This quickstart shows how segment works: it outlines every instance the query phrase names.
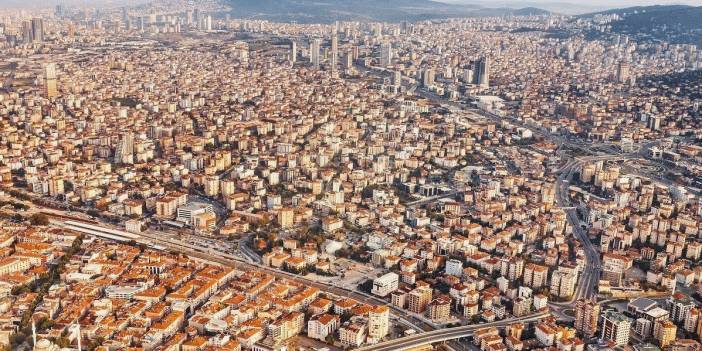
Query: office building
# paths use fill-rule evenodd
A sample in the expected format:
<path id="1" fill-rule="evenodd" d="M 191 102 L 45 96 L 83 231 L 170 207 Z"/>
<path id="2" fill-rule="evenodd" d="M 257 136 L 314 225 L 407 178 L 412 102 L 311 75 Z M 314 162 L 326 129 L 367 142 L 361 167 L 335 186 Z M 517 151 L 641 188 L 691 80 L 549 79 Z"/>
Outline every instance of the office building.
<path id="1" fill-rule="evenodd" d="M 192 202 L 183 206 L 182 206 L 177 209 L 177 220 L 184 223 L 188 225 L 192 224 L 195 216 L 203 213 L 207 213 L 214 214 L 214 209 L 212 205 L 207 203 L 197 202 Z"/>
<path id="2" fill-rule="evenodd" d="M 33 37 L 32 30 L 32 26 L 31 22 L 27 21 L 26 21 L 22 23 L 22 40 L 23 44 L 28 44 L 32 43 Z"/>
<path id="3" fill-rule="evenodd" d="M 204 26 L 203 26 L 205 31 L 212 31 L 213 27 L 212 26 L 212 19 L 211 15 L 208 15 L 204 17 Z"/>
<path id="4" fill-rule="evenodd" d="M 343 63 L 344 68 L 347 70 L 351 69 L 353 66 L 353 55 L 352 51 L 347 51 L 344 56 Z"/>
<path id="5" fill-rule="evenodd" d="M 31 21 L 32 42 L 38 43 L 42 43 L 44 40 L 44 35 L 43 20 L 40 18 L 33 18 Z"/>
<path id="6" fill-rule="evenodd" d="M 191 25 L 193 24 L 193 10 L 189 9 L 187 10 L 186 11 L 186 25 L 190 26 Z"/>
<path id="7" fill-rule="evenodd" d="M 475 62 L 474 67 L 474 74 L 475 84 L 479 85 L 482 88 L 489 88 L 489 69 L 490 71 L 489 59 L 486 57 L 482 57 Z"/>
<path id="8" fill-rule="evenodd" d="M 195 8 L 193 12 L 193 21 L 195 22 L 196 26 L 199 26 L 201 18 L 201 14 L 199 9 Z"/>
<path id="9" fill-rule="evenodd" d="M 647 122 L 648 128 L 654 131 L 659 130 L 661 127 L 663 119 L 663 116 L 655 115 L 649 117 Z"/>

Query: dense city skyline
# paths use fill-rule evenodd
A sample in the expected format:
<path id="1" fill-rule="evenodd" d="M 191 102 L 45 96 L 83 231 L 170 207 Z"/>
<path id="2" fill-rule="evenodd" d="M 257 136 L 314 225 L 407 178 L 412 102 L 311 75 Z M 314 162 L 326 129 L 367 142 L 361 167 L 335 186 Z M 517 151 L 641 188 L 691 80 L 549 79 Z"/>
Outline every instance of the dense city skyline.
<path id="1" fill-rule="evenodd" d="M 283 351 L 294 350 L 345 351 L 702 351 L 702 14 L 698 3 L 620 8 L 649 2 L 606 2 L 617 9 L 599 12 L 604 2 L 537 1 L 459 5 L 420 0 L 155 0 L 97 3 L 80 1 L 40 2 L 0 0 L 0 47 L 0 350 L 67 351 Z M 575 16 L 553 9 L 559 6 L 587 14 Z"/>

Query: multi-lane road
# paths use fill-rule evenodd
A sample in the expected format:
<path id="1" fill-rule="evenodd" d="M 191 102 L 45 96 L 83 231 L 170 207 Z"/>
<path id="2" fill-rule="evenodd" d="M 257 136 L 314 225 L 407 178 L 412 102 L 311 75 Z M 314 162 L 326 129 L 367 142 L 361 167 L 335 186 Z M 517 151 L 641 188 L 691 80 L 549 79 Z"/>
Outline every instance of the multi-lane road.
<path id="1" fill-rule="evenodd" d="M 581 274 L 580 280 L 576 287 L 575 292 L 569 304 L 573 304 L 575 300 L 582 298 L 590 298 L 595 292 L 595 287 L 600 275 L 600 269 L 601 265 L 599 252 L 590 240 L 586 232 L 581 226 L 576 210 L 570 206 L 570 201 L 568 197 L 568 186 L 572 182 L 574 171 L 579 168 L 581 162 L 569 162 L 561 171 L 556 183 L 556 192 L 555 199 L 557 204 L 563 208 L 566 213 L 567 221 L 571 225 L 573 232 L 573 236 L 580 242 L 585 254 L 586 263 Z"/>
<path id="2" fill-rule="evenodd" d="M 414 201 L 410 202 L 406 202 L 408 203 L 404 204 L 408 207 L 417 207 L 421 206 L 425 204 L 431 203 L 444 198 L 448 198 L 453 197 L 460 193 L 459 191 L 454 190 L 452 191 L 437 195 Z"/>
<path id="3" fill-rule="evenodd" d="M 243 271 L 254 270 L 263 271 L 273 276 L 277 279 L 283 279 L 299 281 L 306 285 L 337 296 L 349 298 L 371 305 L 389 305 L 386 301 L 375 296 L 358 291 L 337 286 L 273 268 L 256 263 L 252 263 L 238 257 L 209 248 L 205 248 L 175 239 L 168 235 L 159 235 L 153 232 L 135 234 L 124 232 L 119 228 L 104 224 L 92 224 L 96 229 L 82 227 L 69 220 L 62 219 L 53 222 L 59 224 L 69 229 L 78 231 L 86 234 L 99 235 L 102 230 L 104 234 L 120 236 L 119 232 L 123 232 L 125 241 L 134 240 L 149 244 L 153 247 L 164 248 L 169 251 L 176 252 L 207 261 L 217 263 Z M 403 310 L 390 305 L 393 318 L 408 326 L 418 332 L 422 332 L 435 329 L 432 325 L 410 314 Z M 62 215 L 57 211 L 53 211 L 53 215 Z M 90 234 L 90 229 L 96 232 Z M 70 214 L 63 214 L 69 218 Z"/>
<path id="4" fill-rule="evenodd" d="M 564 209 L 569 223 L 572 228 L 574 238 L 580 242 L 585 254 L 586 264 L 582 271 L 574 294 L 571 300 L 567 302 L 550 304 L 551 309 L 561 315 L 564 308 L 571 308 L 577 299 L 590 297 L 594 295 L 601 268 L 600 254 L 595 246 L 590 241 L 586 232 L 581 227 L 576 211 L 571 205 L 568 196 L 568 187 L 573 179 L 573 175 L 585 161 L 606 160 L 628 160 L 646 158 L 642 151 L 654 143 L 644 144 L 638 152 L 626 153 L 604 153 L 596 147 L 555 134 L 540 126 L 529 125 L 522 121 L 512 118 L 507 118 L 484 111 L 476 111 L 484 117 L 499 122 L 506 120 L 517 126 L 530 129 L 536 135 L 552 141 L 561 146 L 573 148 L 583 151 L 591 156 L 568 160 L 559 170 L 556 185 L 556 201 L 558 206 Z M 335 295 L 350 298 L 373 305 L 388 305 L 387 301 L 368 294 L 293 274 L 261 265 L 259 257 L 244 245 L 238 248 L 244 259 L 208 248 L 197 247 L 156 232 L 139 234 L 148 242 L 184 254 L 243 270 L 253 269 L 267 272 L 279 279 L 291 279 L 301 281 L 307 285 Z M 420 345 L 451 340 L 467 336 L 477 329 L 490 326 L 501 327 L 518 321 L 529 322 L 545 317 L 549 312 L 542 312 L 524 317 L 489 323 L 434 330 L 433 326 L 425 321 L 402 310 L 391 306 L 392 316 L 420 333 L 358 349 L 364 351 L 404 350 Z M 454 111 L 467 109 L 464 105 L 449 101 L 430 93 L 418 91 L 419 94 L 432 100 Z M 407 205 L 420 205 L 446 197 L 456 195 L 456 191 L 420 200 Z M 636 168 L 628 167 L 629 171 L 637 172 Z M 63 211 L 51 210 L 58 214 Z M 111 230 L 112 226 L 103 224 Z"/>
<path id="5" fill-rule="evenodd" d="M 358 351 L 399 351 L 411 349 L 421 345 L 437 343 L 471 336 L 476 330 L 488 327 L 492 327 L 501 328 L 514 323 L 520 322 L 524 323 L 537 321 L 549 315 L 549 312 L 540 312 L 521 317 L 480 324 L 474 324 L 452 328 L 437 329 L 433 331 L 412 335 L 367 346 L 356 349 Z"/>
<path id="6" fill-rule="evenodd" d="M 573 174 L 575 170 L 579 169 L 581 161 L 574 159 L 568 161 L 559 170 L 559 174 L 555 185 L 556 187 L 555 201 L 557 206 L 561 207 L 565 211 L 567 221 L 571 227 L 574 238 L 580 242 L 585 254 L 585 265 L 580 273 L 580 277 L 573 295 L 569 301 L 565 302 L 550 302 L 549 306 L 553 314 L 559 318 L 569 320 L 573 318 L 563 312 L 568 309 L 572 309 L 575 302 L 579 299 L 592 297 L 595 292 L 595 287 L 598 281 L 600 274 L 600 254 L 591 242 L 587 234 L 580 224 L 576 209 L 571 206 L 568 196 L 568 188 L 573 178 Z"/>
<path id="7" fill-rule="evenodd" d="M 157 248 L 181 253 L 192 257 L 242 270 L 256 270 L 263 271 L 279 279 L 284 279 L 302 281 L 305 285 L 317 288 L 322 291 L 373 305 L 389 305 L 386 301 L 364 293 L 336 286 L 258 264 L 248 262 L 237 257 L 208 248 L 203 248 L 175 239 L 170 236 L 162 236 L 152 232 L 136 234 L 125 232 L 112 226 L 101 224 L 91 224 L 87 226 L 75 221 L 62 218 L 54 220 L 54 223 L 62 225 L 68 229 L 74 230 L 92 235 L 118 237 L 123 236 L 123 241 L 135 240 Z M 403 310 L 390 306 L 393 319 L 414 329 L 416 334 L 395 339 L 360 349 L 384 351 L 393 350 L 405 350 L 421 345 L 447 341 L 470 336 L 475 330 L 486 327 L 496 327 L 500 328 L 518 322 L 532 322 L 548 316 L 548 312 L 542 311 L 525 316 L 487 323 L 462 326 L 453 328 L 435 329 L 427 323 Z M 59 215 L 55 210 L 53 215 Z"/>
<path id="8" fill-rule="evenodd" d="M 628 153 L 603 153 L 598 147 L 603 145 L 595 146 L 573 140 L 563 136 L 552 133 L 543 127 L 527 124 L 523 121 L 513 118 L 509 118 L 486 111 L 475 111 L 480 115 L 496 122 L 508 121 L 516 126 L 532 130 L 533 134 L 556 143 L 560 147 L 567 147 L 579 150 L 589 155 L 579 159 L 573 158 L 567 161 L 559 170 L 556 185 L 556 204 L 565 210 L 568 223 L 572 228 L 574 238 L 580 242 L 585 254 L 586 263 L 582 271 L 574 293 L 570 301 L 559 303 L 550 303 L 549 306 L 556 315 L 562 318 L 570 318 L 562 312 L 572 307 L 577 299 L 592 297 L 595 293 L 601 270 L 601 262 L 600 253 L 590 240 L 586 232 L 581 226 L 576 210 L 570 203 L 568 196 L 568 188 L 573 179 L 573 175 L 585 161 L 610 160 L 618 160 L 622 161 L 634 159 L 643 158 L 643 152 L 656 142 L 640 145 L 639 151 Z M 434 94 L 419 90 L 418 94 L 433 101 L 450 110 L 454 111 L 465 110 L 466 106 L 445 99 Z"/>

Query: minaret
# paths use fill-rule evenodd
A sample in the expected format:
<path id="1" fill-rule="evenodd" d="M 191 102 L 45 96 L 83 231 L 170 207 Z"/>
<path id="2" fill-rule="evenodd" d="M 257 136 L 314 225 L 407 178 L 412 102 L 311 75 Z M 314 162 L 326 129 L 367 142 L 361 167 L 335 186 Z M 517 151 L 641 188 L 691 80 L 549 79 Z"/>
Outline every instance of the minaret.
<path id="1" fill-rule="evenodd" d="M 81 347 L 82 338 L 81 334 L 80 325 L 79 323 L 76 323 L 78 330 L 78 334 L 77 338 L 78 342 L 78 351 L 82 351 L 82 345 Z"/>
<path id="2" fill-rule="evenodd" d="M 36 347 L 37 342 L 36 331 L 35 322 L 33 318 L 32 319 L 32 332 L 33 342 L 33 346 Z"/>

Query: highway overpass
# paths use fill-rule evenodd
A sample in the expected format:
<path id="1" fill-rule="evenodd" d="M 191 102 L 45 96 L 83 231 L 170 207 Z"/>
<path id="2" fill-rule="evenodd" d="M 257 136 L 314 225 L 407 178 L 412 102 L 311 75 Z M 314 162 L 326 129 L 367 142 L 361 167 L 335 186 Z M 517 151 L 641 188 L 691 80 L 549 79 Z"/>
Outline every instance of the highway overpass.
<path id="1" fill-rule="evenodd" d="M 399 351 L 411 349 L 423 345 L 443 342 L 471 336 L 477 330 L 489 327 L 502 328 L 515 323 L 520 322 L 524 323 L 537 321 L 549 315 L 549 312 L 540 312 L 517 318 L 515 318 L 493 322 L 480 324 L 473 324 L 459 327 L 439 329 L 431 331 L 407 336 L 375 344 L 357 348 L 356 351 Z"/>

